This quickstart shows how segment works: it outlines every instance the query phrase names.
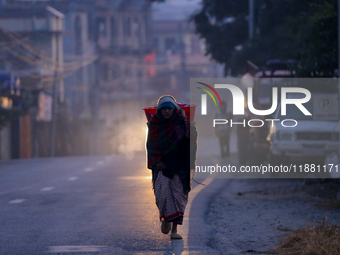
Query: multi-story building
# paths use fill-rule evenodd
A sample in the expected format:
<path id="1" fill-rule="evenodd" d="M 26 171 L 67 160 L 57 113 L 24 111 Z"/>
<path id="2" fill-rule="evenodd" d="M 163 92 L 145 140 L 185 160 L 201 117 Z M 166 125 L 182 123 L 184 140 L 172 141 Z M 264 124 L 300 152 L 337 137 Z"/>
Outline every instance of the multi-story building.
<path id="1" fill-rule="evenodd" d="M 15 8 L 0 8 L 0 57 L 1 59 L 0 72 L 7 73 L 13 76 L 20 77 L 21 83 L 21 97 L 28 96 L 33 96 L 33 93 L 27 93 L 27 91 L 38 91 L 49 94 L 50 96 L 43 94 L 41 96 L 51 97 L 53 87 L 57 87 L 61 96 L 65 85 L 61 79 L 64 66 L 63 64 L 62 33 L 64 30 L 64 15 L 52 7 L 48 6 L 43 8 L 32 8 L 28 9 L 24 12 Z M 10 153 L 7 153 L 5 158 L 31 157 L 35 152 L 35 148 L 39 147 L 42 153 L 47 150 L 46 143 L 39 143 L 34 131 L 35 123 L 35 115 L 32 113 L 13 121 L 0 132 L 7 132 L 10 142 L 6 141 L 3 135 L 2 144 L 7 144 Z M 39 138 L 48 140 L 49 134 L 44 132 L 46 125 L 40 125 L 41 131 Z M 37 147 L 33 148 L 34 143 Z"/>
<path id="2" fill-rule="evenodd" d="M 30 1 L 2 0 L 2 13 L 17 12 L 16 18 L 5 22 L 14 26 L 20 17 L 27 16 L 30 22 L 26 21 L 27 24 L 34 24 L 40 15 L 29 14 L 34 10 L 50 8 L 64 16 L 64 30 L 58 34 L 63 40 L 57 44 L 63 48 L 56 53 L 53 49 L 53 40 L 43 47 L 40 47 L 42 35 L 41 31 L 36 31 L 39 38 L 35 37 L 29 40 L 35 42 L 33 49 L 39 51 L 43 57 L 50 57 L 54 54 L 59 54 L 56 62 L 48 74 L 43 63 L 35 65 L 43 71 L 35 76 L 40 79 L 45 74 L 49 76 L 48 81 L 53 85 L 41 86 L 34 80 L 33 84 L 46 92 L 45 99 L 50 95 L 56 76 L 59 84 L 59 115 L 65 117 L 58 120 L 57 129 L 63 130 L 56 138 L 57 155 L 82 154 L 93 153 L 91 144 L 95 144 L 96 134 L 100 134 L 102 143 L 101 148 L 103 152 L 134 150 L 136 144 L 127 142 L 128 135 L 126 126 L 132 127 L 137 123 L 136 118 L 140 118 L 143 104 L 140 100 L 152 91 L 146 81 L 146 72 L 144 62 L 145 54 L 150 53 L 151 31 L 151 3 L 143 0 L 58 0 Z M 44 138 L 33 156 L 49 156 L 49 142 Z M 34 129 L 35 131 L 37 125 L 50 126 L 39 119 Z M 60 140 L 65 140 L 67 144 L 61 144 Z M 50 128 L 45 127 L 47 136 Z M 22 86 L 27 86 L 25 81 Z"/>
<path id="3" fill-rule="evenodd" d="M 143 0 L 119 0 L 111 1 L 97 1 L 96 6 L 96 23 L 97 43 L 99 58 L 99 82 L 101 107 L 100 115 L 101 119 L 105 120 L 102 132 L 102 149 L 105 151 L 131 153 L 136 150 L 144 150 L 145 127 L 145 122 L 142 110 L 143 105 L 147 105 L 144 100 L 150 93 L 151 88 L 146 81 L 146 70 L 144 64 L 144 57 L 151 51 L 151 6 L 150 2 Z M 137 140 L 142 142 L 136 143 Z"/>
<path id="4" fill-rule="evenodd" d="M 188 100 L 188 94 L 190 81 L 190 78 L 197 77 L 218 77 L 220 68 L 218 64 L 212 61 L 209 56 L 206 56 L 205 42 L 196 34 L 194 24 L 182 19 L 183 20 L 153 20 L 153 45 L 156 51 L 157 74 L 153 77 L 151 81 L 154 87 L 156 87 L 161 91 L 167 88 L 171 93 L 175 95 L 181 100 Z"/>

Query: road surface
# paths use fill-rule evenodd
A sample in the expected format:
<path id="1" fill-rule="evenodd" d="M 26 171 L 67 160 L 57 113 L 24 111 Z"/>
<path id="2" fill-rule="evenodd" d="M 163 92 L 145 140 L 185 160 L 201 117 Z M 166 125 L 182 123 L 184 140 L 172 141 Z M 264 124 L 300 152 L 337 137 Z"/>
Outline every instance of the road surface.
<path id="1" fill-rule="evenodd" d="M 204 219 L 210 199 L 216 192 L 218 185 L 211 189 L 202 189 L 202 186 L 196 186 L 190 196 L 190 202 L 187 208 L 183 226 L 179 227 L 179 233 L 184 236 L 184 240 L 171 241 L 169 235 L 165 235 L 160 232 L 160 225 L 152 188 L 150 171 L 145 167 L 145 155 L 139 154 L 129 160 L 123 155 L 80 157 L 72 157 L 20 160 L 14 160 L 0 163 L 0 254 L 151 254 L 220 254 L 205 245 L 212 230 L 206 223 Z"/>

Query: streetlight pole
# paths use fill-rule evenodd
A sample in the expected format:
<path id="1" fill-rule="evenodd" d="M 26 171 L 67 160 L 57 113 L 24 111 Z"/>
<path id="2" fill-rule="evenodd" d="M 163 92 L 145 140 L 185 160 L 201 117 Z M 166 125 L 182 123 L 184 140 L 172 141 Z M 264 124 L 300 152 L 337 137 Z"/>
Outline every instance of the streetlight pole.
<path id="1" fill-rule="evenodd" d="M 63 101 L 63 82 L 62 78 L 63 64 L 63 48 L 62 37 L 63 23 L 64 16 L 60 13 L 56 18 L 54 25 L 51 26 L 52 35 L 51 39 L 52 47 L 52 56 L 54 63 L 54 78 L 52 90 L 52 117 L 50 139 L 50 157 L 54 157 L 55 155 L 56 132 L 58 105 L 59 99 Z M 46 10 L 52 9 L 55 11 L 53 8 L 48 6 Z"/>
<path id="2" fill-rule="evenodd" d="M 338 111 L 339 127 L 340 125 L 340 0 L 338 0 Z M 337 194 L 337 199 L 340 200 L 340 185 Z M 339 142 L 339 146 L 338 159 L 338 163 L 340 159 L 340 140 Z"/>
<path id="3" fill-rule="evenodd" d="M 340 0 L 338 0 L 338 112 L 339 126 L 340 124 Z M 340 143 L 339 145 L 339 160 L 340 158 Z"/>
<path id="4" fill-rule="evenodd" d="M 99 135 L 100 107 L 100 81 L 98 72 L 99 72 L 100 59 L 98 56 L 98 59 L 94 62 L 95 74 L 95 80 L 93 88 L 93 98 L 94 96 L 93 105 L 93 154 L 95 155 L 99 155 L 100 153 L 100 139 Z"/>
<path id="5" fill-rule="evenodd" d="M 339 78 L 338 83 L 338 101 L 340 101 L 340 0 L 338 0 L 338 74 Z M 339 126 L 340 124 L 340 102 L 338 102 L 338 106 Z M 340 153 L 340 151 L 338 152 Z M 340 156 L 340 154 L 338 155 Z"/>
<path id="6" fill-rule="evenodd" d="M 254 0 L 249 0 L 249 39 L 252 39 L 254 34 Z"/>
<path id="7" fill-rule="evenodd" d="M 53 33 L 55 34 L 52 34 L 52 50 L 54 58 L 54 77 L 52 91 L 52 120 L 51 124 L 50 145 L 50 157 L 54 157 L 55 153 L 56 128 L 56 123 L 58 102 L 58 91 L 59 93 L 58 84 L 58 67 L 59 69 L 58 60 L 59 52 L 60 48 L 58 46 L 58 37 L 62 35 L 57 33 Z"/>
<path id="8" fill-rule="evenodd" d="M 179 81 L 180 86 L 181 87 L 177 88 L 178 95 L 176 95 L 181 101 L 183 93 L 181 92 L 186 91 L 186 47 L 185 43 L 184 34 L 185 28 L 183 28 L 184 24 L 180 23 L 178 26 L 179 32 L 179 38 L 180 58 L 180 68 L 179 77 L 180 83 Z"/>
<path id="9" fill-rule="evenodd" d="M 58 104 L 57 102 L 58 98 L 57 94 L 58 94 L 57 88 L 58 84 L 58 73 L 56 69 L 54 72 L 54 78 L 52 92 L 52 120 L 51 124 L 50 145 L 50 157 L 54 157 L 55 153 L 55 147 L 56 131 L 56 127 L 57 109 Z"/>

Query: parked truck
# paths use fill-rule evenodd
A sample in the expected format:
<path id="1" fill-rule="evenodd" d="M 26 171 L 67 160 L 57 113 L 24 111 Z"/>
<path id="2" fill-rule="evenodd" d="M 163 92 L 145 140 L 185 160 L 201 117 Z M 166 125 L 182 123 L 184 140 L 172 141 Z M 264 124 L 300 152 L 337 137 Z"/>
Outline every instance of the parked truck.
<path id="1" fill-rule="evenodd" d="M 272 104 L 272 87 L 278 87 L 278 106 L 276 111 L 270 115 L 262 116 L 256 115 L 250 112 L 246 103 L 245 116 L 246 123 L 250 120 L 256 119 L 261 120 L 265 123 L 262 127 L 255 127 L 238 125 L 238 142 L 239 160 L 241 164 L 258 165 L 268 160 L 272 163 L 286 162 L 296 159 L 318 159 L 322 161 L 328 152 L 337 152 L 334 148 L 338 146 L 339 138 L 338 112 L 331 112 L 328 108 L 338 109 L 338 98 L 337 81 L 333 79 L 315 78 L 294 78 L 295 72 L 287 69 L 291 61 L 286 62 L 277 60 L 267 62 L 267 69 L 263 71 L 254 74 L 252 84 L 253 92 L 253 96 L 252 100 L 254 108 L 258 110 L 266 110 L 271 108 Z M 281 116 L 280 111 L 280 100 L 281 96 L 280 92 L 282 87 L 302 87 L 308 89 L 312 95 L 311 101 L 307 103 L 306 107 L 312 106 L 312 117 L 307 117 L 307 119 L 301 119 L 298 113 L 302 113 L 297 108 L 293 109 L 293 113 L 297 113 L 296 119 L 299 124 L 294 128 L 283 128 L 277 120 L 275 124 L 264 119 L 289 119 L 295 117 L 289 115 L 292 110 L 287 110 L 287 116 Z M 290 150 L 282 147 L 288 142 L 284 140 L 290 139 L 290 146 L 299 147 L 299 152 Z M 325 108 L 324 113 L 321 108 Z M 288 105 L 294 108 L 294 105 Z M 327 111 L 328 116 L 325 115 Z"/>

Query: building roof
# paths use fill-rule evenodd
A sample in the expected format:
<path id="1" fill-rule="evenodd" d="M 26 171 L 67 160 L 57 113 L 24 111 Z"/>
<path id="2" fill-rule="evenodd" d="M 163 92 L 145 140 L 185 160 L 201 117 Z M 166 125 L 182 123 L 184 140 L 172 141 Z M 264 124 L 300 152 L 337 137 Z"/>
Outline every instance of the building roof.
<path id="1" fill-rule="evenodd" d="M 25 1 L 21 0 L 20 1 L 12 0 L 7 0 L 5 6 L 11 8 L 24 10 L 31 9 L 40 9 L 47 6 L 47 5 L 52 6 L 58 10 L 64 13 L 68 12 L 72 9 L 72 11 L 93 9 L 94 6 L 99 9 L 107 10 L 113 8 L 122 11 L 134 11 L 134 10 L 138 11 L 149 10 L 151 6 L 151 2 L 148 0 L 107 0 L 103 1 L 91 0 L 35 0 L 33 3 L 29 0 Z M 0 9 L 5 8 L 0 5 Z"/>
<path id="2" fill-rule="evenodd" d="M 194 32 L 195 27 L 193 23 L 190 23 L 186 20 L 159 20 L 152 22 L 153 33 L 156 34 L 176 33 L 185 32 Z"/>
<path id="3" fill-rule="evenodd" d="M 193 13 L 199 9 L 200 9 L 200 6 L 201 0 L 167 0 L 167 1 L 159 3 L 153 3 L 152 7 L 153 11 L 153 20 L 188 20 Z"/>
<path id="4" fill-rule="evenodd" d="M 52 7 L 51 6 L 47 6 L 46 9 L 48 11 L 54 15 L 55 16 L 59 18 L 64 18 L 64 14 L 63 14 Z"/>
<path id="5" fill-rule="evenodd" d="M 149 1 L 145 0 L 108 0 L 109 6 L 112 7 L 116 8 L 120 10 L 143 10 L 148 8 L 152 5 L 151 4 Z"/>
<path id="6" fill-rule="evenodd" d="M 48 6 L 43 8 L 29 8 L 25 9 L 19 8 L 0 8 L 0 26 L 5 30 L 13 32 L 25 33 L 38 32 L 62 32 L 64 28 L 63 27 L 63 23 L 64 15 L 52 7 Z"/>
<path id="7" fill-rule="evenodd" d="M 9 18 L 14 18 L 33 17 L 31 16 L 40 17 L 47 17 L 51 15 L 61 18 L 65 17 L 64 16 L 63 14 L 52 7 L 48 6 L 49 7 L 43 7 L 25 8 L 26 9 L 19 8 L 10 8 L 4 7 L 6 8 L 0 8 L 0 19 Z"/>
<path id="8" fill-rule="evenodd" d="M 122 0 L 108 0 L 109 6 L 112 7 L 116 8 L 119 7 L 120 3 L 121 5 Z"/>

